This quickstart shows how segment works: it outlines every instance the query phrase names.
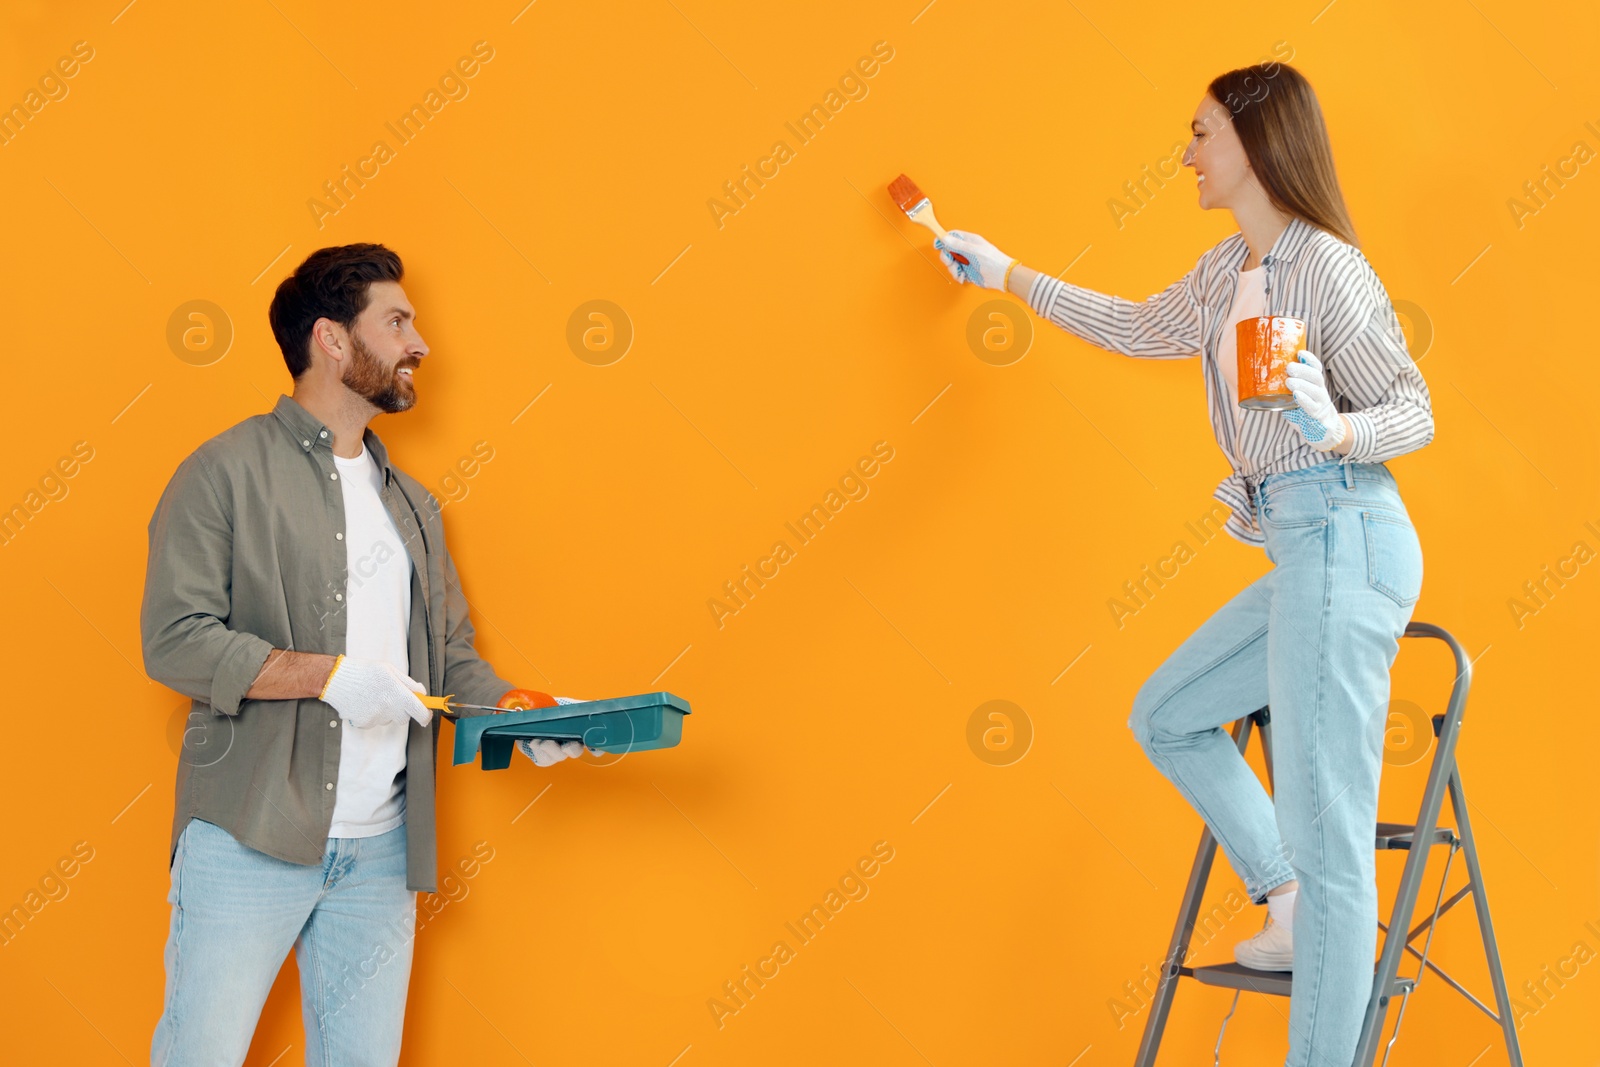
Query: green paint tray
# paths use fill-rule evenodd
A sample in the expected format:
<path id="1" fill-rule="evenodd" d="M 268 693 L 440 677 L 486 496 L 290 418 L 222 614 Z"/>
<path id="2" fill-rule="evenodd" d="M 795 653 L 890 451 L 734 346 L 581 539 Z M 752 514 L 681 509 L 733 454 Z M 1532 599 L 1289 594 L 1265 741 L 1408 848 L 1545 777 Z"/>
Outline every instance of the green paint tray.
<path id="1" fill-rule="evenodd" d="M 463 717 L 455 722 L 454 765 L 471 763 L 480 752 L 483 771 L 508 768 L 517 741 L 527 739 L 581 740 L 592 751 L 622 754 L 676 746 L 681 739 L 683 718 L 691 712 L 688 702 L 665 691 L 547 707 Z"/>

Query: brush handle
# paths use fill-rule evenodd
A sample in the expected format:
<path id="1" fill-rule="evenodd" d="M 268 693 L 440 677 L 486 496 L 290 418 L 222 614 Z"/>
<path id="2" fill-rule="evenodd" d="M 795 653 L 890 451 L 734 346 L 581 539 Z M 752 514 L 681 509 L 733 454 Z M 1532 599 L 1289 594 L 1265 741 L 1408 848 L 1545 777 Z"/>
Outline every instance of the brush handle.
<path id="1" fill-rule="evenodd" d="M 452 702 L 453 695 L 443 696 L 423 695 L 419 694 L 418 699 L 427 707 L 440 713 L 444 718 L 453 722 L 459 720 L 459 714 L 449 709 L 455 706 Z"/>
<path id="2" fill-rule="evenodd" d="M 910 216 L 913 221 L 928 228 L 938 238 L 944 238 L 948 233 L 938 222 L 930 204 L 917 211 L 915 215 Z M 952 252 L 951 256 L 955 261 L 964 265 L 969 264 L 969 260 L 961 254 Z"/>

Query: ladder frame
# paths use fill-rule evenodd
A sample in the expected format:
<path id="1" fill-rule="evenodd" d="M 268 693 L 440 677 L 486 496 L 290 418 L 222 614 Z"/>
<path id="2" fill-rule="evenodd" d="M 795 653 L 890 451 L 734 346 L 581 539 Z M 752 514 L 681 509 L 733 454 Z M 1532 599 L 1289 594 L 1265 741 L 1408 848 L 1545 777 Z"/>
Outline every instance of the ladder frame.
<path id="1" fill-rule="evenodd" d="M 1451 650 L 1457 670 L 1445 714 L 1430 717 L 1437 743 L 1415 824 L 1378 823 L 1375 848 L 1408 852 L 1388 925 L 1379 921 L 1384 938 L 1352 1067 L 1371 1067 L 1378 1053 L 1391 999 L 1407 995 L 1422 977 L 1399 975 L 1400 956 L 1407 951 L 1497 1023 L 1504 1038 L 1511 1067 L 1524 1067 L 1456 755 L 1471 679 L 1472 664 L 1455 638 L 1441 627 L 1412 621 L 1404 632 L 1404 637 L 1430 637 L 1443 641 Z M 1184 965 L 1218 848 L 1208 826 L 1202 834 L 1135 1061 L 1135 1067 L 1154 1067 L 1180 978 L 1189 977 L 1206 984 L 1284 996 L 1292 989 L 1292 972 L 1253 971 L 1236 963 L 1196 967 Z M 1411 946 L 1411 941 L 1430 929 L 1437 917 L 1471 894 L 1499 1012 L 1498 1016 L 1461 984 Z M 1469 882 L 1416 928 L 1408 930 L 1433 846 L 1442 843 L 1464 851 Z M 1273 788 L 1270 711 L 1265 705 L 1236 721 L 1231 731 L 1241 755 L 1246 752 L 1252 729 L 1259 726 L 1269 793 Z M 1437 822 L 1447 793 L 1458 830 L 1440 827 Z"/>

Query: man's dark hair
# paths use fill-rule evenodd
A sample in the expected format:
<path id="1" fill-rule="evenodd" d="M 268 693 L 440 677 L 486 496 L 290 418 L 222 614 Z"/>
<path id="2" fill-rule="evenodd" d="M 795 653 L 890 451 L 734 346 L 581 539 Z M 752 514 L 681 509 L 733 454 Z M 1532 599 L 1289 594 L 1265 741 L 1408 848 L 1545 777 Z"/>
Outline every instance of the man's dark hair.
<path id="1" fill-rule="evenodd" d="M 319 249 L 311 254 L 278 286 L 268 311 L 270 324 L 291 376 L 297 380 L 311 366 L 310 341 L 313 327 L 318 318 L 327 318 L 350 330 L 369 301 L 369 286 L 376 281 L 401 281 L 404 269 L 399 255 L 379 244 L 359 243 Z"/>

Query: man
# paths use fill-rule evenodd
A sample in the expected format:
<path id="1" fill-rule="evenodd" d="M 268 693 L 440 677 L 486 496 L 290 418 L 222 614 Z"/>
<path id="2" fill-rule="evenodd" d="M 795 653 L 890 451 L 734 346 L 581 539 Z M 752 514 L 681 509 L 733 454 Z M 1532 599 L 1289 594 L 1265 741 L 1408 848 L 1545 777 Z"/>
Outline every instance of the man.
<path id="1" fill-rule="evenodd" d="M 428 353 L 403 288 L 400 257 L 378 244 L 356 244 L 313 252 L 277 289 L 268 315 L 294 383 L 292 395 L 202 444 L 178 467 L 153 514 L 141 629 L 147 672 L 194 701 L 176 778 L 164 1010 L 153 1035 L 153 1065 L 242 1063 L 267 994 L 292 944 L 301 973 L 307 1063 L 393 1065 L 398 1060 L 415 925 L 415 892 L 436 890 L 435 779 L 439 727 L 417 694 L 455 694 L 464 703 L 496 705 L 514 689 L 474 649 L 474 630 L 445 539 L 437 498 L 395 466 L 368 424 L 376 414 L 406 412 L 416 401 L 415 374 Z M 581 742 L 521 744 L 540 767 L 583 753 Z"/>

